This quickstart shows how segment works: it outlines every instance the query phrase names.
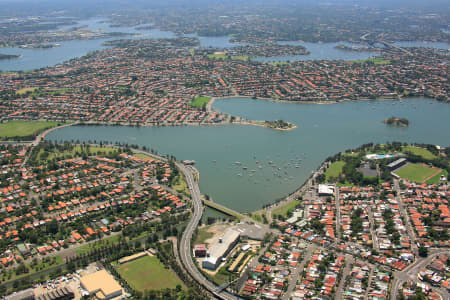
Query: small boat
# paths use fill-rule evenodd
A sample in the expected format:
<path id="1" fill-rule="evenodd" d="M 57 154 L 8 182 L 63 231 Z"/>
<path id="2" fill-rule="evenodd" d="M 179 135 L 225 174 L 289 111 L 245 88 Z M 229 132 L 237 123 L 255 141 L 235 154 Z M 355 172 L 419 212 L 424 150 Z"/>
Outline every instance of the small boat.
<path id="1" fill-rule="evenodd" d="M 238 175 L 237 173 L 237 176 L 241 176 L 243 175 L 239 173 Z"/>
<path id="2" fill-rule="evenodd" d="M 240 165 L 241 165 L 241 162 L 237 161 L 233 164 Z"/>
<path id="3" fill-rule="evenodd" d="M 245 170 L 249 169 L 248 168 L 244 166 L 243 169 Z"/>

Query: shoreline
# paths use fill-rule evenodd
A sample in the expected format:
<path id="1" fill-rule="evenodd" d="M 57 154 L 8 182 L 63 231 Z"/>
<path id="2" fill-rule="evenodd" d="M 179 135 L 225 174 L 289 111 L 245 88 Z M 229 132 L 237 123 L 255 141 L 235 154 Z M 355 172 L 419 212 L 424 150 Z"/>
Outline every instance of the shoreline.
<path id="1" fill-rule="evenodd" d="M 235 98 L 242 98 L 256 100 L 260 100 L 278 103 L 299 104 L 301 105 L 306 104 L 315 104 L 319 105 L 334 104 L 363 101 L 376 101 L 395 100 L 402 101 L 407 100 L 411 98 L 416 98 L 421 97 L 439 102 L 446 103 L 450 103 L 450 101 L 440 101 L 435 98 L 424 95 L 412 96 L 403 97 L 398 95 L 389 97 L 382 97 L 373 99 L 367 98 L 350 99 L 334 100 L 316 100 L 312 101 L 304 100 L 286 100 L 270 98 L 265 98 L 259 97 L 255 98 L 250 96 L 246 96 L 234 95 L 236 96 L 211 97 L 211 99 L 208 103 L 206 107 L 208 112 L 220 112 L 212 107 L 214 102 L 217 100 L 223 100 Z"/>
<path id="2" fill-rule="evenodd" d="M 277 128 L 268 126 L 262 123 L 266 121 L 245 120 L 240 120 L 242 121 L 238 121 L 235 123 L 229 123 L 231 124 L 246 125 L 250 125 L 267 128 L 280 131 L 289 131 L 298 128 L 297 126 L 289 122 L 288 123 L 292 125 L 292 127 L 286 128 Z M 256 122 L 263 122 L 261 123 L 254 123 Z"/>
<path id="3" fill-rule="evenodd" d="M 440 101 L 434 98 L 423 96 L 414 96 L 402 98 L 386 98 L 386 97 L 374 99 L 370 99 L 366 98 L 353 100 L 353 99 L 322 101 L 299 101 L 281 100 L 270 98 L 255 98 L 248 96 L 243 96 L 235 95 L 237 96 L 212 97 L 206 106 L 206 110 L 209 112 L 217 112 L 222 113 L 226 116 L 232 116 L 239 119 L 233 122 L 227 121 L 223 121 L 215 123 L 203 123 L 199 122 L 191 123 L 151 124 L 141 124 L 121 122 L 119 123 L 114 123 L 94 121 L 76 121 L 70 124 L 72 125 L 91 126 L 119 126 L 142 127 L 163 127 L 186 126 L 217 126 L 240 125 L 249 125 L 267 128 L 280 131 L 290 131 L 298 128 L 298 126 L 291 123 L 294 126 L 290 128 L 275 128 L 256 123 L 257 122 L 263 122 L 265 121 L 251 120 L 246 120 L 239 116 L 234 116 L 230 114 L 221 112 L 213 107 L 214 102 L 217 100 L 223 100 L 236 98 L 240 98 L 256 100 L 262 100 L 277 103 L 300 104 L 298 105 L 307 104 L 322 105 L 331 104 L 335 104 L 351 102 L 366 101 L 383 101 L 394 100 L 401 101 L 419 97 L 421 97 L 439 102 L 450 103 L 450 102 Z M 58 129 L 63 127 L 54 127 L 52 131 Z M 72 120 L 66 120 L 70 122 Z"/>

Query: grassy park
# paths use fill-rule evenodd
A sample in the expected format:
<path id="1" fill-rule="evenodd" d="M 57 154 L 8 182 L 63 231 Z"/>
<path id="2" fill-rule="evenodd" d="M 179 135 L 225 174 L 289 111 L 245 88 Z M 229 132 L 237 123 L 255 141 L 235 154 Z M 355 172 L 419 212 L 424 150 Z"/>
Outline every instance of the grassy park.
<path id="1" fill-rule="evenodd" d="M 328 182 L 330 182 L 330 179 L 333 178 L 337 178 L 342 172 L 343 166 L 344 168 L 345 162 L 343 161 L 336 161 L 335 163 L 334 161 L 326 171 L 325 174 L 327 183 Z"/>
<path id="2" fill-rule="evenodd" d="M 355 63 L 365 63 L 370 62 L 374 64 L 375 65 L 383 65 L 390 64 L 391 62 L 390 60 L 382 58 L 383 57 L 377 57 L 375 58 L 369 58 L 360 60 L 352 61 Z"/>
<path id="3" fill-rule="evenodd" d="M 27 93 L 32 93 L 38 89 L 35 87 L 29 87 L 27 88 L 23 88 L 16 91 L 16 94 L 21 95 L 25 95 Z"/>
<path id="4" fill-rule="evenodd" d="M 295 201 L 291 201 L 273 210 L 271 214 L 272 214 L 272 217 L 280 215 L 284 218 L 286 218 L 288 214 L 289 211 L 293 211 L 297 205 L 301 203 L 299 200 L 293 200 Z"/>
<path id="5" fill-rule="evenodd" d="M 210 97 L 202 96 L 198 96 L 194 98 L 194 100 L 189 104 L 192 106 L 201 108 L 202 107 L 206 106 L 211 99 Z"/>
<path id="6" fill-rule="evenodd" d="M 409 164 L 394 172 L 399 176 L 405 179 L 415 182 L 419 183 L 423 183 L 441 174 L 442 170 L 443 169 L 435 168 L 422 164 Z"/>
<path id="7" fill-rule="evenodd" d="M 410 146 L 407 146 L 403 147 L 402 152 L 409 153 L 411 153 L 415 155 L 420 156 L 425 159 L 430 160 L 437 158 L 436 155 L 435 155 L 428 150 L 424 148 L 412 146 L 408 145 Z"/>
<path id="8" fill-rule="evenodd" d="M 104 147 L 94 146 L 84 147 L 80 145 L 75 145 L 71 150 L 63 151 L 46 152 L 44 149 L 40 149 L 40 151 L 37 155 L 37 160 L 40 161 L 51 160 L 57 158 L 62 158 L 68 156 L 73 157 L 82 156 L 83 153 L 87 153 L 90 155 L 106 154 L 110 154 L 115 152 L 119 152 L 117 148 L 109 147 Z"/>
<path id="9" fill-rule="evenodd" d="M 227 59 L 236 60 L 247 61 L 249 60 L 249 56 L 229 56 L 225 53 L 221 52 L 216 52 L 218 53 L 210 54 L 209 53 L 208 58 L 220 60 L 229 60 Z"/>
<path id="10" fill-rule="evenodd" d="M 58 126 L 58 122 L 48 121 L 10 121 L 5 123 L 0 124 L 0 139 L 12 139 L 24 137 L 29 137 L 31 138 L 35 136 L 46 129 L 52 128 Z"/>
<path id="11" fill-rule="evenodd" d="M 128 262 L 118 266 L 117 270 L 121 277 L 125 280 L 135 289 L 142 292 L 146 290 L 161 290 L 166 288 L 175 289 L 177 285 L 183 286 L 182 282 L 171 269 L 166 268 L 158 259 L 157 257 L 151 256 L 145 256 L 130 262 Z"/>

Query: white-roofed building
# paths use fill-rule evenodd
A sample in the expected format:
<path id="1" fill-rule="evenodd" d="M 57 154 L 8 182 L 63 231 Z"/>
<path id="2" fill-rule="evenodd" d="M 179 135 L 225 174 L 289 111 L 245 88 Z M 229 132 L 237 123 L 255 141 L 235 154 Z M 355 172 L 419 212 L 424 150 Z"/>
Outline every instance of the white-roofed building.
<path id="1" fill-rule="evenodd" d="M 202 267 L 206 269 L 215 270 L 220 263 L 223 258 L 232 250 L 239 240 L 240 233 L 230 228 L 225 231 L 223 236 L 214 244 L 210 247 L 208 251 L 207 256 L 202 262 Z"/>

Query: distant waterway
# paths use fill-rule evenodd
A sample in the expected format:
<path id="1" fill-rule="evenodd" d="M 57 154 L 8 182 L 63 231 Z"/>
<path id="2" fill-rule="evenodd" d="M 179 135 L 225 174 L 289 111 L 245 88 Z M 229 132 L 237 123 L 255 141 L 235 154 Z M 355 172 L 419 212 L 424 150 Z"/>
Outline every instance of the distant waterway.
<path id="1" fill-rule="evenodd" d="M 440 49 L 446 50 L 450 50 L 450 44 L 441 42 L 423 42 L 407 41 L 403 41 L 401 42 L 397 42 L 393 43 L 397 46 L 404 47 L 426 47 Z"/>
<path id="2" fill-rule="evenodd" d="M 13 60 L 4 60 L 0 61 L 0 71 L 26 71 L 53 66 L 62 63 L 71 59 L 83 56 L 93 51 L 104 49 L 109 47 L 103 45 L 103 42 L 121 39 L 168 38 L 176 37 L 173 32 L 160 31 L 159 29 L 141 30 L 137 30 L 133 27 L 111 27 L 106 23 L 104 23 L 104 19 L 91 19 L 81 21 L 74 25 L 64 26 L 58 29 L 61 31 L 66 31 L 74 27 L 82 26 L 92 30 L 100 30 L 104 32 L 118 32 L 131 34 L 128 36 L 115 37 L 104 39 L 78 40 L 56 42 L 48 44 L 58 44 L 57 47 L 45 49 L 25 49 L 17 47 L 12 47 L 0 48 L 1 53 L 10 54 L 21 55 L 21 58 Z"/>
<path id="3" fill-rule="evenodd" d="M 363 45 L 355 44 L 343 42 L 333 43 L 321 43 L 301 42 L 289 41 L 287 42 L 279 42 L 280 45 L 300 45 L 305 47 L 311 54 L 305 55 L 279 56 L 275 57 L 263 57 L 253 58 L 252 60 L 256 61 L 265 62 L 288 62 L 304 60 L 348 60 L 346 61 L 366 59 L 380 54 L 378 52 L 360 51 L 349 51 L 337 48 L 334 48 L 338 45 L 355 46 L 365 46 Z"/>
<path id="4" fill-rule="evenodd" d="M 271 120 L 282 119 L 296 124 L 298 128 L 291 131 L 278 131 L 266 128 L 246 125 L 160 127 L 92 126 L 79 126 L 67 127 L 50 133 L 46 139 L 62 141 L 106 141 L 136 144 L 154 149 L 163 154 L 173 154 L 179 159 L 194 159 L 200 172 L 200 188 L 202 193 L 210 195 L 215 201 L 233 209 L 244 212 L 255 210 L 284 196 L 298 188 L 327 157 L 341 151 L 371 142 L 382 143 L 393 141 L 427 143 L 450 146 L 450 118 L 450 105 L 425 98 L 416 98 L 404 100 L 364 101 L 323 105 L 286 103 L 274 102 L 244 98 L 230 98 L 214 102 L 214 108 L 223 112 L 256 120 Z M 380 122 L 391 116 L 407 118 L 410 122 L 410 127 L 390 127 Z"/>
<path id="5" fill-rule="evenodd" d="M 63 41 L 52 44 L 58 44 L 58 47 L 43 49 L 25 49 L 14 47 L 0 48 L 1 53 L 21 56 L 20 58 L 12 60 L 0 60 L 0 71 L 26 71 L 53 66 L 62 63 L 71 59 L 83 56 L 90 52 L 107 48 L 103 43 L 110 40 L 125 39 L 174 38 L 176 35 L 172 32 L 155 29 L 136 30 L 136 27 L 111 27 L 105 18 L 92 18 L 94 19 L 82 20 L 74 25 L 61 26 L 58 30 L 63 31 L 67 31 L 74 27 L 79 27 L 106 32 L 118 32 L 131 34 L 127 36 L 103 39 Z M 354 44 L 342 42 L 338 43 L 313 43 L 305 42 L 290 41 L 286 42 L 279 42 L 279 44 L 292 45 L 302 45 L 311 53 L 307 55 L 279 56 L 280 57 L 263 57 L 253 58 L 254 61 L 267 62 L 283 62 L 305 60 L 357 60 L 369 58 L 379 54 L 376 52 L 368 52 L 348 51 L 335 48 L 336 45 L 342 44 L 350 46 L 358 46 L 358 44 Z M 227 36 L 217 37 L 204 37 L 194 34 L 190 34 L 186 37 L 195 37 L 199 39 L 201 47 L 229 48 L 245 44 L 230 43 L 231 37 Z M 406 47 L 432 47 L 440 49 L 449 49 L 449 44 L 443 43 L 399 42 L 396 45 Z"/>

